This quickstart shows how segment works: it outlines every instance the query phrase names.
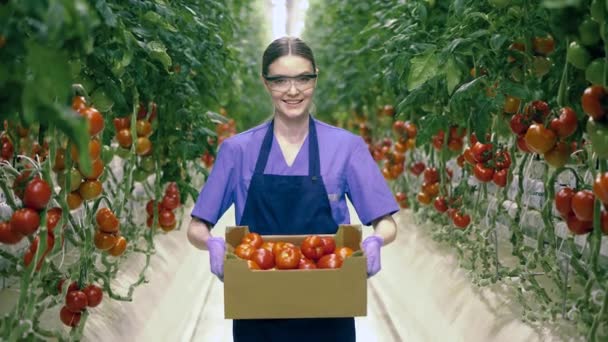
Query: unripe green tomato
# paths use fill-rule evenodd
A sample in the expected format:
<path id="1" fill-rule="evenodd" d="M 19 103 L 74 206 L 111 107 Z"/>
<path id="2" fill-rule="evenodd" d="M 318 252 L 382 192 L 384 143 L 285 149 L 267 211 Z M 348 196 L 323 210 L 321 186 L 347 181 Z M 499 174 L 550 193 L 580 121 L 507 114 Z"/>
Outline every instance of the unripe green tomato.
<path id="1" fill-rule="evenodd" d="M 591 4 L 590 9 L 591 18 L 600 24 L 604 22 L 606 17 L 605 15 L 605 11 L 604 4 L 601 3 L 605 0 L 594 0 Z M 608 2 L 605 3 L 608 4 Z"/>
<path id="2" fill-rule="evenodd" d="M 585 71 L 585 77 L 587 81 L 593 84 L 598 85 L 603 85 L 604 76 L 605 62 L 603 58 L 599 58 L 592 61 L 587 67 Z"/>
<path id="3" fill-rule="evenodd" d="M 586 48 L 577 42 L 573 40 L 570 44 L 568 48 L 566 57 L 568 62 L 576 68 L 584 70 L 588 65 L 590 61 L 591 57 Z"/>
<path id="4" fill-rule="evenodd" d="M 114 155 L 114 151 L 111 146 L 105 145 L 104 145 L 102 149 L 101 157 L 104 164 L 105 165 L 109 164 L 111 161 Z"/>
<path id="5" fill-rule="evenodd" d="M 598 23 L 594 21 L 589 18 L 587 18 L 580 24 L 578 29 L 579 31 L 580 40 L 583 45 L 592 46 L 597 44 L 600 40 L 600 28 Z"/>
<path id="6" fill-rule="evenodd" d="M 126 149 L 119 146 L 119 147 L 116 148 L 116 155 L 123 159 L 126 159 L 130 157 L 131 151 L 130 149 Z"/>
<path id="7" fill-rule="evenodd" d="M 146 157 L 142 157 L 140 161 L 140 167 L 145 171 L 149 173 L 155 170 L 155 162 L 152 156 L 148 156 Z"/>
<path id="8" fill-rule="evenodd" d="M 133 173 L 133 177 L 134 181 L 139 182 L 144 182 L 147 178 L 149 174 L 149 173 L 144 170 L 140 168 L 136 169 L 135 169 Z"/>

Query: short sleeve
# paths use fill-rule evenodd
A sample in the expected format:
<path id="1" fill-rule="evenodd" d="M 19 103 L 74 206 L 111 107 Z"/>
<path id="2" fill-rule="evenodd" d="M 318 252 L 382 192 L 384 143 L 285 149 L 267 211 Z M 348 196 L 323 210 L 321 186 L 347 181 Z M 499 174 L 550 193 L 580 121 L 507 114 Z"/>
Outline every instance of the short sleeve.
<path id="1" fill-rule="evenodd" d="M 191 214 L 191 216 L 207 222 L 214 225 L 234 201 L 235 178 L 235 167 L 234 163 L 235 157 L 228 143 L 225 140 L 220 146 L 215 163 L 197 199 Z"/>
<path id="2" fill-rule="evenodd" d="M 399 207 L 391 191 L 378 166 L 372 157 L 366 144 L 360 137 L 357 137 L 356 143 L 352 147 L 345 171 L 346 175 L 347 187 L 346 192 L 354 207 L 361 221 L 365 225 L 370 225 L 373 221 L 386 215 L 390 215 L 400 210 Z"/>

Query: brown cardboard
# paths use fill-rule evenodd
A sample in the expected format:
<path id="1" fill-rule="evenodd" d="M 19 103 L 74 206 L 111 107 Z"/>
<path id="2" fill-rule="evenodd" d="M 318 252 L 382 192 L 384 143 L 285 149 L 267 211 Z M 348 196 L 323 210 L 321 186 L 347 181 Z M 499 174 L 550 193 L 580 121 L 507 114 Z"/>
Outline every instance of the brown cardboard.
<path id="1" fill-rule="evenodd" d="M 341 225 L 335 237 L 337 247 L 346 246 L 352 248 L 355 252 L 352 257 L 347 258 L 340 269 L 291 270 L 279 270 L 255 271 L 248 269 L 246 261 L 235 256 L 232 252 L 240 243 L 243 236 L 249 232 L 248 227 L 227 227 L 225 237 L 229 253 L 226 254 L 224 273 L 224 292 L 225 318 L 230 319 L 293 318 L 309 318 L 365 316 L 367 312 L 367 291 L 366 258 L 360 251 L 361 227 L 353 225 Z M 273 236 L 263 236 L 264 241 L 285 241 L 300 245 L 307 235 L 277 235 Z"/>

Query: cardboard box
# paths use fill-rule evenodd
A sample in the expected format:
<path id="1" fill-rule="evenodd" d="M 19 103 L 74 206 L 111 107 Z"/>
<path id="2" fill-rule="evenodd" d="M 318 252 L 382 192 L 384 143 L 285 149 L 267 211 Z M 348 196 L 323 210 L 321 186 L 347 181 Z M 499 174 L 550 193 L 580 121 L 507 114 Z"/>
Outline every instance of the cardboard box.
<path id="1" fill-rule="evenodd" d="M 250 270 L 245 260 L 239 258 L 232 253 L 243 237 L 249 232 L 248 227 L 227 227 L 225 238 L 228 252 L 225 259 L 224 278 L 224 291 L 225 319 L 304 318 L 347 317 L 365 316 L 367 312 L 367 289 L 366 258 L 360 250 L 361 234 L 361 227 L 353 225 L 341 225 L 334 237 L 337 247 L 346 246 L 352 248 L 355 252 L 351 257 L 347 258 L 340 269 L 288 270 Z M 265 241 L 285 241 L 300 245 L 307 235 L 262 236 Z"/>

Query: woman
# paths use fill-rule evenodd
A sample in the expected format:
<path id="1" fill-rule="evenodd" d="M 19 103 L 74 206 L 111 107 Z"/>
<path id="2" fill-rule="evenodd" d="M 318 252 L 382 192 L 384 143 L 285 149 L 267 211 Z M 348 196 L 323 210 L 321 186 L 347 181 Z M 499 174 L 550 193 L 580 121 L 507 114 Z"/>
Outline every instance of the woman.
<path id="1" fill-rule="evenodd" d="M 395 240 L 396 226 L 391 215 L 399 210 L 391 192 L 372 158 L 363 139 L 345 130 L 328 125 L 312 118 L 309 113 L 316 84 L 317 70 L 312 50 L 298 38 L 281 38 L 272 42 L 265 51 L 263 57 L 262 77 L 274 103 L 274 119 L 222 142 L 215 164 L 191 214 L 193 219 L 188 230 L 189 241 L 198 249 L 209 249 L 211 270 L 222 281 L 225 241 L 220 237 L 211 236 L 210 229 L 231 204 L 235 203 L 237 224 L 249 226 L 249 230 L 263 235 L 286 234 L 334 234 L 340 224 L 349 224 L 349 218 L 345 195 L 351 200 L 362 222 L 366 225 L 373 224 L 374 234 L 363 241 L 362 248 L 367 256 L 368 277 L 380 271 L 380 247 Z M 344 318 L 244 320 L 233 320 L 234 342 L 256 341 L 355 341 L 354 317 Z"/>

